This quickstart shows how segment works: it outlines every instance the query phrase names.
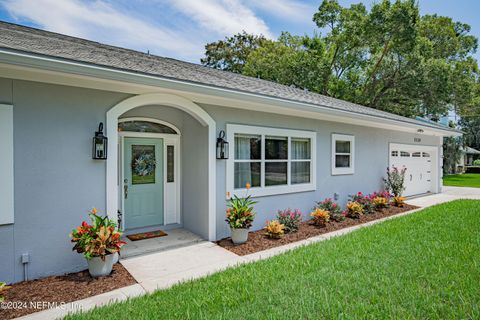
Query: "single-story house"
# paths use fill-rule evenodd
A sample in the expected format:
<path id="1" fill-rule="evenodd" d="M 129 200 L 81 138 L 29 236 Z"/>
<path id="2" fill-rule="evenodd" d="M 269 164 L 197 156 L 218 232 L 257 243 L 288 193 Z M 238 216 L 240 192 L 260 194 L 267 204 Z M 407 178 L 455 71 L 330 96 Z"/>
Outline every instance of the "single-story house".
<path id="1" fill-rule="evenodd" d="M 17 282 L 24 279 L 26 267 L 30 279 L 86 269 L 86 262 L 82 256 L 72 251 L 68 233 L 87 218 L 87 212 L 94 207 L 116 220 L 127 233 L 159 229 L 184 228 L 208 240 L 217 240 L 230 235 L 225 219 L 226 199 L 235 194 L 244 195 L 246 182 L 251 184 L 250 192 L 258 201 L 253 229 L 261 229 L 266 220 L 274 217 L 278 209 L 297 208 L 308 214 L 316 201 L 332 196 L 343 205 L 352 193 L 380 191 L 387 166 L 407 166 L 406 195 L 442 192 L 442 137 L 461 135 L 459 131 L 433 123 L 426 123 L 288 86 L 180 61 L 8 23 L 0 22 L 0 281 Z"/>
<path id="2" fill-rule="evenodd" d="M 464 150 L 464 165 L 467 166 L 472 166 L 474 161 L 478 159 L 480 159 L 480 151 L 471 147 L 466 146 Z"/>

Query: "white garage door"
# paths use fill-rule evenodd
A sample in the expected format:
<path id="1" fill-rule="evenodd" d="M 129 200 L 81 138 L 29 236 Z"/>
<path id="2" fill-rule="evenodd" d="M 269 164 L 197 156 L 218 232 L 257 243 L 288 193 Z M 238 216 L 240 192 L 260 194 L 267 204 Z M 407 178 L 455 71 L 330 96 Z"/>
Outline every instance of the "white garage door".
<path id="1" fill-rule="evenodd" d="M 390 145 L 390 166 L 394 166 L 400 168 L 404 166 L 407 168 L 405 176 L 405 186 L 406 188 L 403 195 L 408 196 L 427 193 L 432 191 L 433 156 L 435 156 L 432 147 L 395 144 Z"/>

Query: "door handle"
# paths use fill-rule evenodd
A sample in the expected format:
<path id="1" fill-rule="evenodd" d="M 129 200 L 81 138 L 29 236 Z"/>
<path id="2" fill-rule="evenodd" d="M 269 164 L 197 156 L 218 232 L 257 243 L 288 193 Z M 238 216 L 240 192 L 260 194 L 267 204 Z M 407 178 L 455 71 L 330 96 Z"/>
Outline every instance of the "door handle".
<path id="1" fill-rule="evenodd" d="M 124 182 L 124 198 L 127 199 L 128 197 L 128 179 L 125 179 Z"/>
<path id="2" fill-rule="evenodd" d="M 410 173 L 410 181 L 412 181 L 413 177 L 412 173 L 411 175 Z"/>
<path id="3" fill-rule="evenodd" d="M 420 180 L 424 179 L 423 178 L 422 172 L 420 175 Z"/>

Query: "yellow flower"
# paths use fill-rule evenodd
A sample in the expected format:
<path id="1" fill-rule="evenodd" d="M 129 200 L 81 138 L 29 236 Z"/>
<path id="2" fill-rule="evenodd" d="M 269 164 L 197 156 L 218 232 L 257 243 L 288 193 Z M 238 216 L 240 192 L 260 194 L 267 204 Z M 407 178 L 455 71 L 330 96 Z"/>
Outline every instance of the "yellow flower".
<path id="1" fill-rule="evenodd" d="M 96 215 L 98 211 L 97 210 L 95 207 L 93 208 L 92 208 L 91 212 L 92 214 Z"/>
<path id="2" fill-rule="evenodd" d="M 251 188 L 251 184 L 250 183 L 246 183 L 246 188 L 247 190 Z"/>

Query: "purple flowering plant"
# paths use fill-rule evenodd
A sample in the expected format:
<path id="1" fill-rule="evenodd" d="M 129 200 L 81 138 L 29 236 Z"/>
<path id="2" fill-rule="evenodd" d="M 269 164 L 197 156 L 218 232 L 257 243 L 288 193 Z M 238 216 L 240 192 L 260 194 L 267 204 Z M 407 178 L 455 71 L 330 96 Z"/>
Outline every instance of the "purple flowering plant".
<path id="1" fill-rule="evenodd" d="M 284 225 L 285 232 L 288 233 L 294 232 L 298 231 L 301 221 L 302 223 L 303 217 L 301 212 L 298 208 L 293 210 L 289 208 L 284 210 L 279 210 L 277 214 L 277 219 L 280 223 Z"/>

